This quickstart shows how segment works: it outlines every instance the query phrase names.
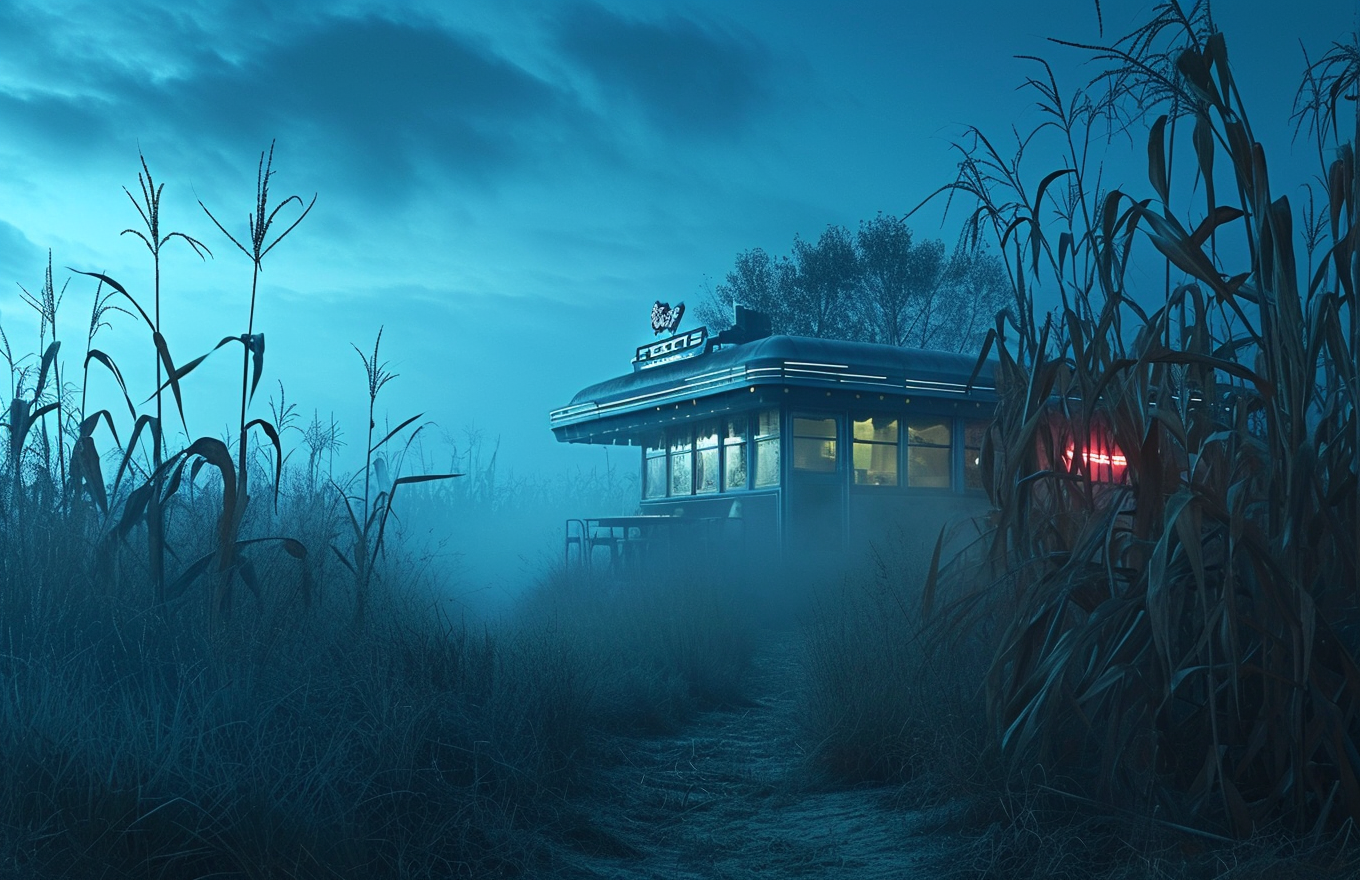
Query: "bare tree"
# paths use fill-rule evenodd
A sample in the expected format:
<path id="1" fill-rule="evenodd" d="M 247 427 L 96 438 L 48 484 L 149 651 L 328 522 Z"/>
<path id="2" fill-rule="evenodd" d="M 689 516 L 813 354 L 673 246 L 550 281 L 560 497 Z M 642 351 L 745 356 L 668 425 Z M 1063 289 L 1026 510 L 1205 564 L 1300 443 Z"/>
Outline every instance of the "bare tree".
<path id="1" fill-rule="evenodd" d="M 937 241 L 914 242 L 912 231 L 900 217 L 879 214 L 874 220 L 861 222 L 856 241 L 861 265 L 860 303 L 865 340 L 899 346 L 908 345 L 919 328 L 929 328 L 933 301 L 940 288 L 944 258 L 943 244 Z"/>
<path id="2" fill-rule="evenodd" d="M 979 350 L 988 329 L 994 326 L 997 314 L 1014 308 L 1015 299 L 1010 277 L 1002 260 L 980 248 L 970 247 L 961 240 L 956 246 L 943 270 L 941 283 L 933 303 L 931 332 L 923 337 L 918 347 L 963 352 L 973 352 Z"/>
<path id="3" fill-rule="evenodd" d="M 708 326 L 722 330 L 731 324 L 735 303 L 769 314 L 774 333 L 957 351 L 976 351 L 996 315 L 1013 301 L 1013 293 L 1002 260 L 962 240 L 949 255 L 940 240 L 917 241 L 903 218 L 883 214 L 861 223 L 856 236 L 841 226 L 829 226 L 813 244 L 795 235 L 791 257 L 772 257 L 759 247 L 738 254 L 734 267 L 697 308 L 698 317 Z"/>
<path id="4" fill-rule="evenodd" d="M 793 333 L 785 303 L 786 294 L 792 284 L 793 268 L 787 257 L 773 258 L 760 247 L 738 253 L 733 269 L 727 273 L 725 280 L 710 291 L 707 299 L 698 306 L 696 314 L 705 325 L 718 329 L 724 329 L 732 324 L 734 312 L 733 307 L 738 304 L 763 312 L 771 317 L 774 333 Z"/>
<path id="5" fill-rule="evenodd" d="M 785 298 L 786 308 L 790 309 L 794 333 L 814 337 L 851 339 L 863 337 L 863 322 L 858 310 L 860 269 L 859 257 L 851 234 L 843 226 L 828 226 L 814 245 L 795 235 L 791 261 L 794 269 L 793 283 Z"/>

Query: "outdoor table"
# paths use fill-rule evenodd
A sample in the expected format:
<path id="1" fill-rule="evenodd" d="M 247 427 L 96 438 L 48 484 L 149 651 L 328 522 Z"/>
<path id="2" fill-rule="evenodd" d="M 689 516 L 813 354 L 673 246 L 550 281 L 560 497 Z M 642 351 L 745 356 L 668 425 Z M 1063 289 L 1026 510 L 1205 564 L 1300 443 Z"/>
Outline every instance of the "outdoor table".
<path id="1" fill-rule="evenodd" d="M 566 553 L 569 565 L 574 546 L 581 561 L 587 569 L 592 568 L 596 549 L 607 548 L 609 555 L 609 568 L 612 573 L 638 575 L 649 558 L 664 550 L 668 557 L 672 551 L 674 529 L 707 524 L 707 519 L 683 516 L 650 514 L 646 515 L 621 515 L 577 518 L 568 521 Z"/>

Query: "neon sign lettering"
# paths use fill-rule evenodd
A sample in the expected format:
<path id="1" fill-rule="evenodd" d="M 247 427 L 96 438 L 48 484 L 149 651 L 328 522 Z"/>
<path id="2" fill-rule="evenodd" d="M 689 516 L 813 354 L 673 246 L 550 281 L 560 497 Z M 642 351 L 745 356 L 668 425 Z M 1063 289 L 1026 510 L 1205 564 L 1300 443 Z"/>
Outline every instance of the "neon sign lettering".
<path id="1" fill-rule="evenodd" d="M 707 328 L 701 328 L 649 344 L 637 347 L 635 357 L 632 362 L 637 369 L 645 369 L 684 358 L 695 356 L 703 352 L 707 341 Z"/>

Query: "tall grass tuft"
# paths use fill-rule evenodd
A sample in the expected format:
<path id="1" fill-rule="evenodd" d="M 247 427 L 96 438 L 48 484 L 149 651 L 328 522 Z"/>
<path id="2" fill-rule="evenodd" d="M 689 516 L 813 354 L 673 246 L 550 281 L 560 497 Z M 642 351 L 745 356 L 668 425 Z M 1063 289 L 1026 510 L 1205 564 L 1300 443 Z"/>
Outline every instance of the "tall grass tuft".
<path id="1" fill-rule="evenodd" d="M 587 709 L 603 731 L 628 734 L 671 732 L 700 709 L 739 704 L 744 700 L 745 677 L 754 648 L 755 632 L 749 610 L 722 584 L 705 581 L 618 585 L 602 582 L 577 569 L 553 569 L 516 610 L 512 619 L 518 631 L 542 634 L 561 646 L 569 663 L 589 682 Z"/>
<path id="2" fill-rule="evenodd" d="M 976 795 L 995 779 L 996 761 L 989 748 L 983 696 L 979 683 L 986 670 L 989 644 L 986 630 L 974 630 L 956 640 L 932 627 L 922 608 L 922 593 L 931 562 L 919 556 L 901 531 L 875 549 L 873 571 L 843 579 L 817 597 L 804 627 L 806 676 L 801 715 L 811 770 L 842 783 L 908 783 L 916 802 L 933 803 Z"/>

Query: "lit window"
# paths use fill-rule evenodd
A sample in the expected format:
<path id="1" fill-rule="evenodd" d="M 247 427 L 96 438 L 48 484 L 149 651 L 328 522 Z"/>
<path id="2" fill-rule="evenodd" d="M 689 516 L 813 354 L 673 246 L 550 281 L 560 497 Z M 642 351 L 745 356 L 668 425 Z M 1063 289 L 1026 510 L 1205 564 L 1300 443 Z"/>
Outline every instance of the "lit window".
<path id="1" fill-rule="evenodd" d="M 747 450 L 748 420 L 744 415 L 726 422 L 726 429 L 722 447 L 723 465 L 723 491 L 747 489 Z"/>
<path id="2" fill-rule="evenodd" d="M 674 496 L 689 495 L 693 493 L 692 472 L 692 443 L 688 429 L 671 436 L 670 448 L 670 495 Z"/>
<path id="3" fill-rule="evenodd" d="M 649 499 L 665 497 L 667 490 L 666 446 L 663 436 L 657 435 L 652 437 L 644 448 L 644 498 Z"/>
<path id="4" fill-rule="evenodd" d="M 974 490 L 984 489 L 981 462 L 983 439 L 990 422 L 982 421 L 971 421 L 964 424 L 964 483 L 965 489 Z"/>
<path id="5" fill-rule="evenodd" d="M 780 480 L 780 415 L 778 410 L 765 410 L 758 413 L 754 447 L 756 456 L 755 462 L 754 485 L 758 488 L 778 485 Z"/>
<path id="6" fill-rule="evenodd" d="M 916 488 L 951 488 L 950 470 L 951 433 L 948 419 L 911 419 L 907 423 L 907 485 Z"/>
<path id="7" fill-rule="evenodd" d="M 696 494 L 717 493 L 719 485 L 719 470 L 718 466 L 719 450 L 718 421 L 701 423 L 696 429 L 694 468 L 694 490 Z"/>
<path id="8" fill-rule="evenodd" d="M 818 472 L 834 472 L 836 468 L 837 427 L 835 418 L 797 418 L 793 418 L 793 443 L 794 469 L 799 471 Z"/>
<path id="9" fill-rule="evenodd" d="M 897 418 L 886 415 L 854 420 L 852 454 L 855 483 L 861 485 L 896 486 L 898 482 L 899 423 Z"/>

